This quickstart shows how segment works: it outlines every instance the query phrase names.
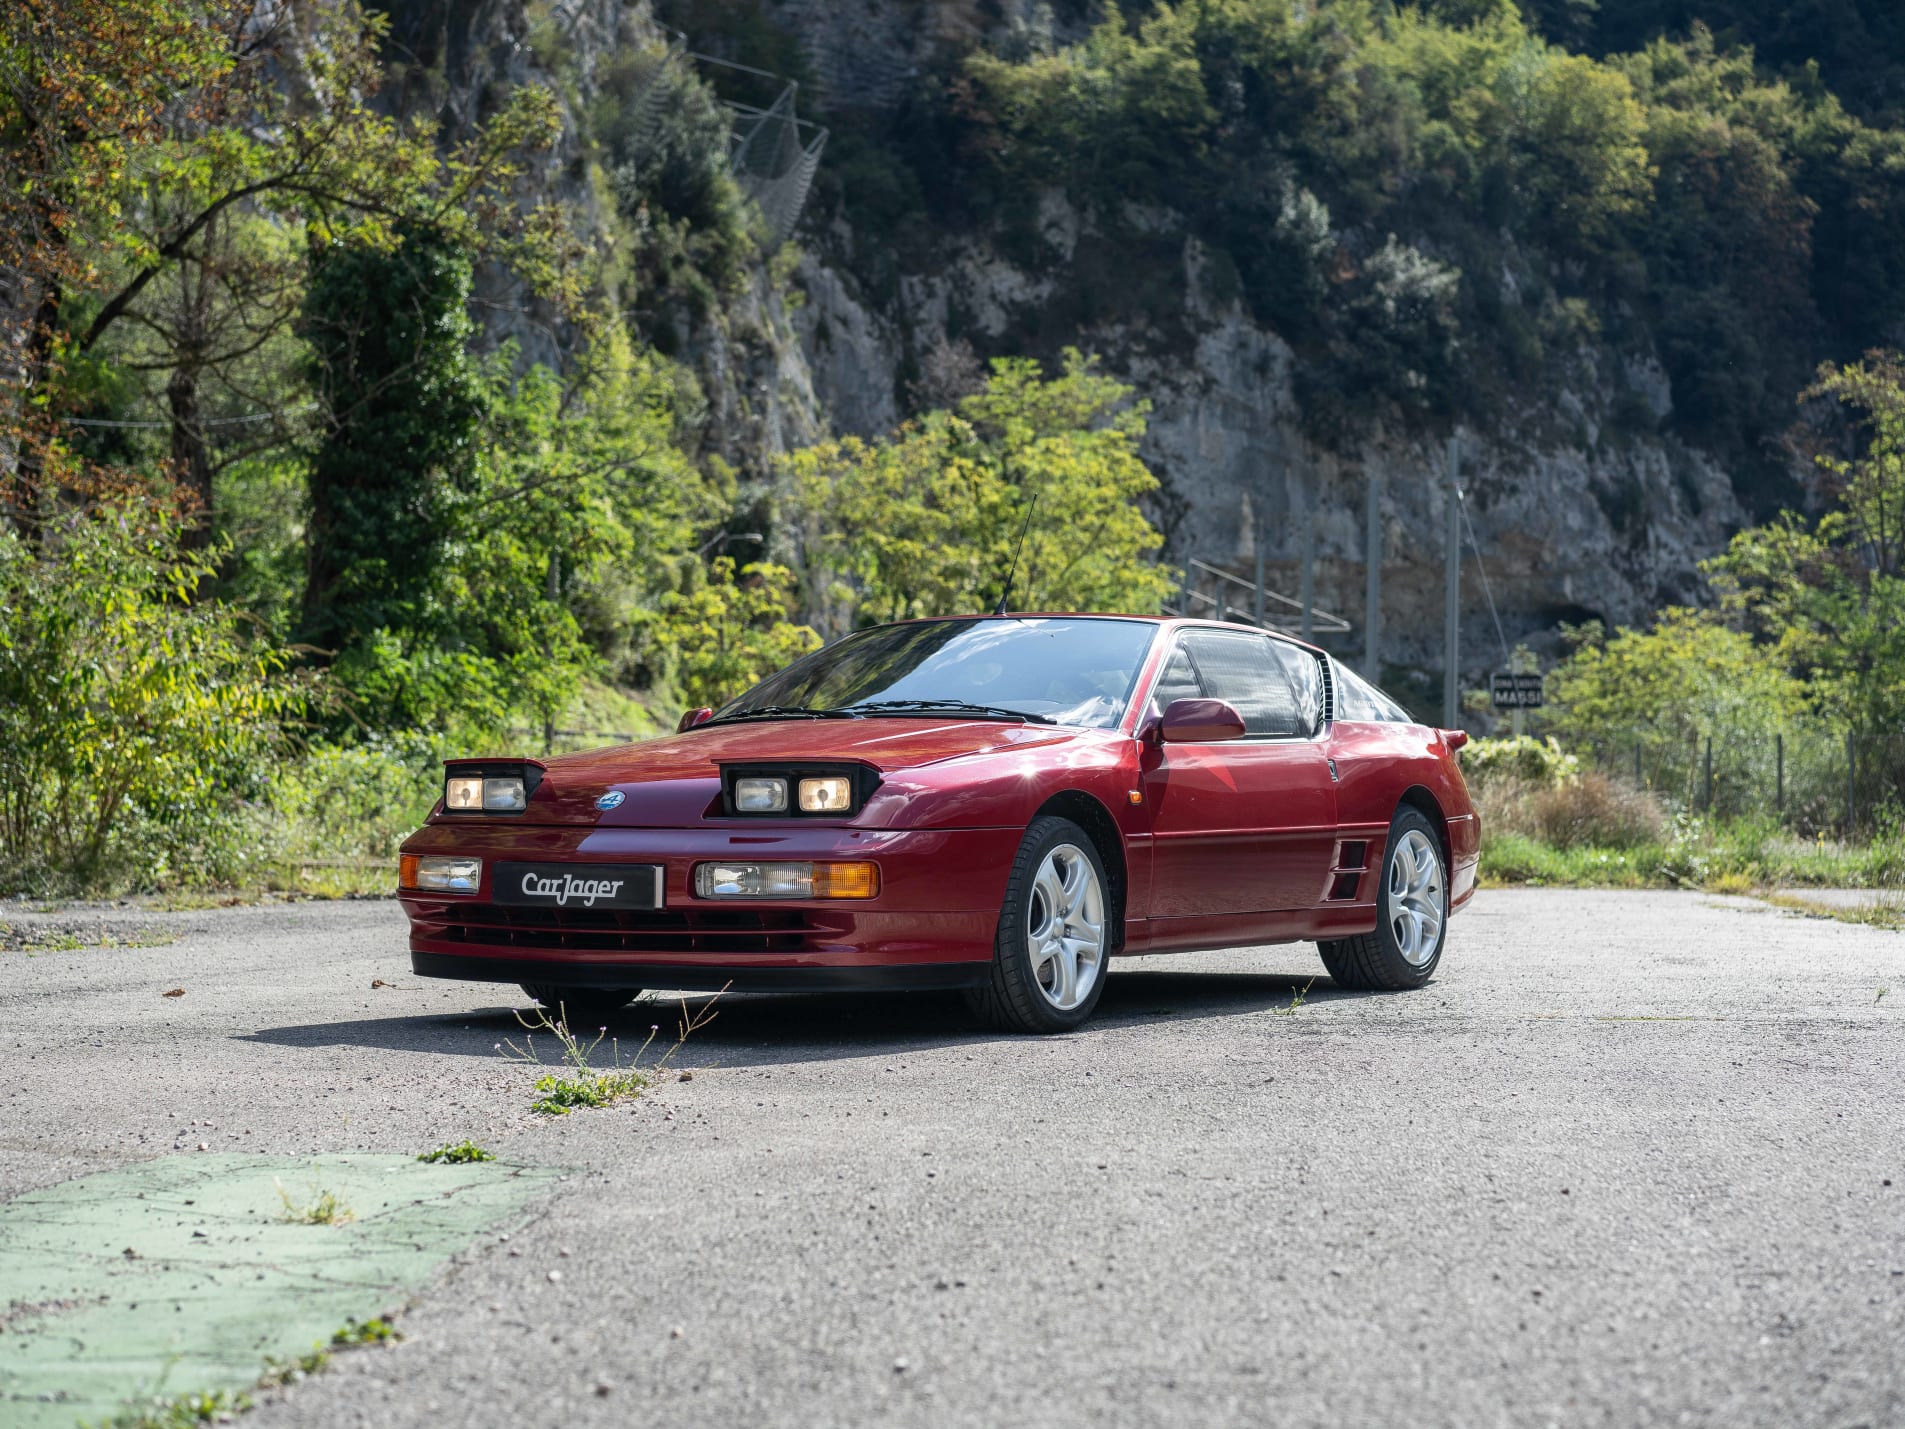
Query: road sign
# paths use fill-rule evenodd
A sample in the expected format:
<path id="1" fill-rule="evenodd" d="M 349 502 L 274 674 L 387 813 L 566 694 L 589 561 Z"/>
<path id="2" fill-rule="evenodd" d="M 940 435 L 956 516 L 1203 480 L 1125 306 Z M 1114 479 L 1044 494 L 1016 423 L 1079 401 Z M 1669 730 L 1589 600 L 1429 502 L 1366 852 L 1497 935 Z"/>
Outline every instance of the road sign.
<path id="1" fill-rule="evenodd" d="M 1491 676 L 1491 705 L 1498 710 L 1513 710 L 1541 708 L 1543 703 L 1543 677 L 1537 673 L 1497 672 Z"/>

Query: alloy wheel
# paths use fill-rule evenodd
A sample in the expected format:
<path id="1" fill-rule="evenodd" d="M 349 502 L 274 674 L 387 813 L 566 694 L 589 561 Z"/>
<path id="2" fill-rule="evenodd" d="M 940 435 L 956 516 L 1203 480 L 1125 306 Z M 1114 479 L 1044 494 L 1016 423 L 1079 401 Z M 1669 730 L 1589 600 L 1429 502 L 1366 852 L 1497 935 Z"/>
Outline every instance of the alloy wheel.
<path id="1" fill-rule="evenodd" d="M 1086 1001 L 1101 974 L 1106 946 L 1105 902 L 1101 881 L 1089 857 L 1079 847 L 1065 842 L 1048 850 L 1034 879 L 1027 914 L 1027 943 L 1034 979 L 1046 1001 L 1056 1010 L 1071 1011 Z"/>
<path id="2" fill-rule="evenodd" d="M 1419 829 L 1408 829 L 1397 841 L 1389 859 L 1387 875 L 1388 911 L 1396 946 L 1404 960 L 1415 968 L 1425 965 L 1438 949 L 1445 912 L 1444 892 L 1440 858 L 1429 837 Z"/>

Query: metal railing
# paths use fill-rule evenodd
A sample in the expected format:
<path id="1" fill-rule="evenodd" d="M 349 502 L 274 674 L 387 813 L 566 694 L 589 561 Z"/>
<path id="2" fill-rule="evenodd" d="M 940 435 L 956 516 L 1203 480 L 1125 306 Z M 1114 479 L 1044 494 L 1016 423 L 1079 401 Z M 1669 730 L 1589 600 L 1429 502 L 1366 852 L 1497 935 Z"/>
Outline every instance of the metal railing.
<path id="1" fill-rule="evenodd" d="M 1220 620 L 1255 625 L 1289 635 L 1302 636 L 1304 602 L 1193 556 L 1187 563 L 1185 579 L 1175 603 L 1162 607 L 1165 614 L 1205 616 Z M 1348 634 L 1353 628 L 1345 617 L 1312 604 L 1309 608 L 1310 636 Z M 1207 576 L 1214 585 L 1212 593 L 1199 588 Z"/>

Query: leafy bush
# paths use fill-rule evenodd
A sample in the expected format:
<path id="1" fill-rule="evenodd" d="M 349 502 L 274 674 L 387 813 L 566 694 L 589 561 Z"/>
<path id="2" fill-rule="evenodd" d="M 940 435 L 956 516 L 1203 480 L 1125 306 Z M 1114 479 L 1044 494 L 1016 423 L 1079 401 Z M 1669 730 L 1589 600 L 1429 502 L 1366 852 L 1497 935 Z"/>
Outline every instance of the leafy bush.
<path id="1" fill-rule="evenodd" d="M 394 859 L 398 844 L 421 824 L 441 790 L 441 758 L 454 751 L 444 743 L 413 734 L 408 737 L 378 736 L 357 745 L 318 745 L 277 769 L 271 791 L 275 856 L 280 861 L 351 859 L 368 862 Z"/>
<path id="2" fill-rule="evenodd" d="M 253 640 L 238 613 L 219 601 L 193 597 L 215 575 L 218 553 L 183 550 L 176 516 L 128 505 L 72 515 L 30 544 L 13 530 L 0 529 L 0 860 L 0 886 L 54 890 L 104 883 L 150 886 L 168 877 L 219 878 L 248 857 L 241 829 L 247 804 L 267 791 L 270 761 L 283 745 L 287 724 L 305 709 L 310 683 L 286 674 L 284 655 Z"/>
<path id="3" fill-rule="evenodd" d="M 1471 788 L 1484 787 L 1503 779 L 1511 779 L 1537 787 L 1549 787 L 1573 778 L 1579 773 L 1579 759 L 1563 751 L 1557 740 L 1523 736 L 1473 740 L 1460 754 L 1463 773 Z"/>

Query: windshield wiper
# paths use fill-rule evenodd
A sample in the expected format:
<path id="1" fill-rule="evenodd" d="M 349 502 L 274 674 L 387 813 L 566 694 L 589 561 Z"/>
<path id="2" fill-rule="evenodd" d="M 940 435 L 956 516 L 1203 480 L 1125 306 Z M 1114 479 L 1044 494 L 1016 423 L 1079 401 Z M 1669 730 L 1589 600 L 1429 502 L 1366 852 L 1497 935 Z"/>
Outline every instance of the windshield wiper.
<path id="1" fill-rule="evenodd" d="M 696 727 L 706 727 L 713 724 L 759 719 L 788 718 L 838 719 L 851 719 L 862 717 L 852 710 L 843 708 L 821 708 L 794 706 L 763 706 L 726 715 L 712 717 Z"/>
<path id="2" fill-rule="evenodd" d="M 1017 720 L 1048 725 L 1056 724 L 1055 720 L 1045 715 L 1008 708 L 947 699 L 895 699 L 860 703 L 845 708 L 851 712 L 862 714 L 887 713 L 956 713 Z"/>

